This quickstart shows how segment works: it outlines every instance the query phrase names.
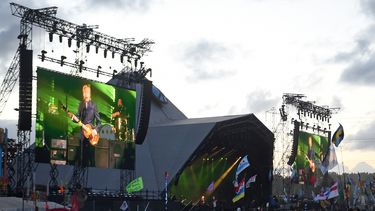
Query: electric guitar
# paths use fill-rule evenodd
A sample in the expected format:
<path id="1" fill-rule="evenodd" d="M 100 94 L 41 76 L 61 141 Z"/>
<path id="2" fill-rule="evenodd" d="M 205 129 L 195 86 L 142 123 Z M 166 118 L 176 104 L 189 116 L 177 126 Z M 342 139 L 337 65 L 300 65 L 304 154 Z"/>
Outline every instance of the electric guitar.
<path id="1" fill-rule="evenodd" d="M 309 164 L 309 166 L 312 172 L 314 173 L 316 168 L 314 161 L 311 159 L 309 159 L 310 158 L 306 155 L 305 154 L 307 161 L 308 159 Z"/>
<path id="2" fill-rule="evenodd" d="M 73 120 L 77 122 L 78 125 L 82 127 L 84 136 L 86 138 L 88 138 L 91 145 L 94 146 L 99 142 L 99 135 L 97 132 L 94 136 L 93 131 L 94 130 L 93 127 L 89 124 L 83 124 L 79 118 L 77 117 L 71 112 L 62 104 L 61 106 L 64 111 L 67 112 L 68 116 L 73 119 Z"/>

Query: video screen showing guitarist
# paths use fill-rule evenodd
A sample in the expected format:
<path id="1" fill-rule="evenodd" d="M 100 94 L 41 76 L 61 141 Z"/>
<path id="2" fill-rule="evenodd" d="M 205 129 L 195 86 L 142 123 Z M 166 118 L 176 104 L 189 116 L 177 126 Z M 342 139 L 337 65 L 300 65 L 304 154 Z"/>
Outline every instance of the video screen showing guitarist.
<path id="1" fill-rule="evenodd" d="M 82 86 L 82 91 L 83 99 L 79 105 L 77 114 L 75 116 L 70 112 L 69 116 L 71 116 L 72 120 L 76 122 L 82 123 L 81 131 L 80 136 L 80 148 L 77 154 L 79 163 L 78 164 L 84 167 L 91 166 L 95 166 L 95 149 L 93 145 L 97 144 L 98 138 L 98 131 L 101 125 L 101 121 L 99 113 L 96 105 L 91 99 L 91 89 L 90 85 L 86 84 Z"/>

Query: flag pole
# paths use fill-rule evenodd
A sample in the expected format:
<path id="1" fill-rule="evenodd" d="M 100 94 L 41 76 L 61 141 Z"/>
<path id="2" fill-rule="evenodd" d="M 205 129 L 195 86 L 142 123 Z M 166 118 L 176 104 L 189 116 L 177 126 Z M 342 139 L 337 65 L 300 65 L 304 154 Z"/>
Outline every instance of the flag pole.
<path id="1" fill-rule="evenodd" d="M 340 146 L 341 155 L 342 161 L 342 166 L 344 181 L 344 185 L 343 183 L 344 188 L 344 197 L 346 198 L 345 200 L 347 209 L 349 210 L 349 206 L 348 197 L 345 196 L 346 194 L 346 181 L 345 174 L 344 159 L 342 149 L 344 147 Z"/>

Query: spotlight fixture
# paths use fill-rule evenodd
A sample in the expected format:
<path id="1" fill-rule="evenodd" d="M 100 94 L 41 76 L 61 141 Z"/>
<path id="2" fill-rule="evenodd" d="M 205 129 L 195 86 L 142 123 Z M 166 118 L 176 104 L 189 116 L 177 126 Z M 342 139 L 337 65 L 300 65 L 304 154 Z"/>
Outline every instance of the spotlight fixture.
<path id="1" fill-rule="evenodd" d="M 77 48 L 80 48 L 80 40 L 77 39 L 76 44 Z"/>
<path id="2" fill-rule="evenodd" d="M 53 42 L 53 33 L 51 32 L 49 32 L 49 41 L 52 42 Z"/>
<path id="3" fill-rule="evenodd" d="M 99 72 L 102 67 L 100 66 L 98 66 L 97 71 L 97 77 L 99 77 Z"/>
<path id="4" fill-rule="evenodd" d="M 59 41 L 61 44 L 63 40 L 63 36 L 61 34 L 59 37 Z"/>
<path id="5" fill-rule="evenodd" d="M 96 46 L 95 49 L 96 54 L 98 54 L 99 48 L 99 46 Z"/>
<path id="6" fill-rule="evenodd" d="M 41 59 L 43 63 L 45 59 L 45 54 L 48 53 L 44 50 L 42 50 L 41 53 L 42 54 Z"/>
<path id="7" fill-rule="evenodd" d="M 114 68 L 113 73 L 113 78 L 117 73 L 117 72 Z"/>
<path id="8" fill-rule="evenodd" d="M 83 65 L 85 62 L 82 60 L 80 60 L 79 63 L 79 72 L 82 73 Z"/>
<path id="9" fill-rule="evenodd" d="M 70 38 L 68 38 L 68 47 L 70 48 L 72 44 L 72 39 Z"/>
<path id="10" fill-rule="evenodd" d="M 104 52 L 104 58 L 108 57 L 107 56 L 107 49 L 105 49 Z"/>
<path id="11" fill-rule="evenodd" d="M 90 49 L 90 45 L 88 43 L 86 46 L 86 53 L 89 53 Z"/>
<path id="12" fill-rule="evenodd" d="M 112 58 L 113 60 L 115 56 L 115 52 L 113 50 L 112 54 Z"/>
<path id="13" fill-rule="evenodd" d="M 62 55 L 61 58 L 60 64 L 62 68 L 63 64 L 64 66 L 64 61 L 67 57 Z"/>
<path id="14" fill-rule="evenodd" d="M 135 70 L 137 70 L 138 63 L 138 59 L 135 59 L 134 62 Z"/>
<path id="15" fill-rule="evenodd" d="M 123 63 L 124 59 L 124 55 L 122 53 L 120 56 L 120 62 Z"/>

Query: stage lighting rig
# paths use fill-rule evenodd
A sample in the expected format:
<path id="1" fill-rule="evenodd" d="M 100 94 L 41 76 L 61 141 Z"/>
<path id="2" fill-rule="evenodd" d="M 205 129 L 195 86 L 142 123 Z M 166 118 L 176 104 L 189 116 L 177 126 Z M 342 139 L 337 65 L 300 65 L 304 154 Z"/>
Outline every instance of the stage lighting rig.
<path id="1" fill-rule="evenodd" d="M 71 62 L 64 61 L 64 66 L 71 67 L 75 69 L 79 69 L 81 64 L 82 64 L 82 71 L 87 71 L 93 73 L 94 73 L 105 76 L 110 77 L 114 76 L 113 75 L 113 73 L 106 72 L 101 70 L 101 66 L 100 65 L 97 69 L 91 68 L 84 66 L 85 62 L 81 60 L 79 63 L 80 64 L 74 63 L 69 63 Z M 45 61 L 47 61 L 60 64 L 61 63 L 61 59 L 58 59 L 45 56 Z M 42 57 L 42 55 L 38 55 L 38 58 L 41 59 Z"/>
<path id="2" fill-rule="evenodd" d="M 329 121 L 333 113 L 338 113 L 336 112 L 340 109 L 338 108 L 330 108 L 327 106 L 321 106 L 315 105 L 315 101 L 306 101 L 302 100 L 307 96 L 300 94 L 293 94 L 287 93 L 283 95 L 283 105 L 291 105 L 295 106 L 298 110 L 297 114 L 298 114 L 299 118 L 301 118 L 302 111 L 305 118 L 307 113 L 307 117 L 313 118 L 313 117 L 319 120 L 319 118 L 323 121 L 327 121 L 329 124 Z"/>
<path id="3" fill-rule="evenodd" d="M 133 38 L 127 39 L 119 39 L 94 30 L 99 27 L 96 25 L 91 25 L 83 24 L 81 25 L 75 24 L 53 16 L 53 14 L 43 13 L 43 11 L 29 8 L 15 3 L 10 3 L 12 12 L 13 15 L 22 18 L 26 22 L 35 26 L 41 27 L 54 34 L 69 38 L 76 39 L 83 43 L 90 44 L 97 46 L 104 49 L 113 49 L 115 53 L 122 54 L 124 51 L 132 55 L 136 55 L 137 54 L 142 56 L 151 51 L 151 46 L 155 43 L 147 38 L 138 43 L 133 43 Z M 55 8 L 56 13 L 57 8 Z"/>

